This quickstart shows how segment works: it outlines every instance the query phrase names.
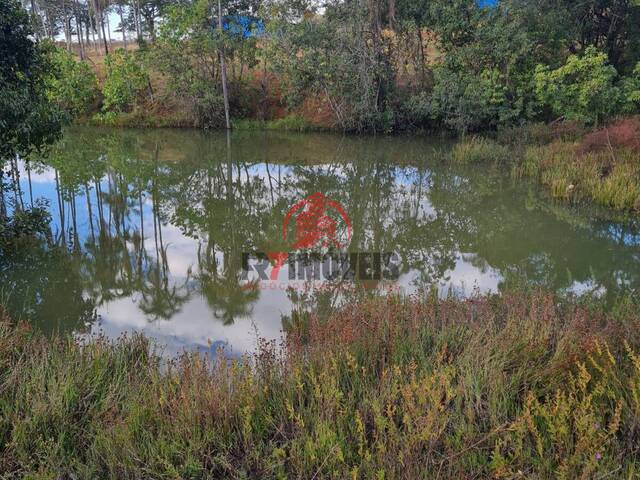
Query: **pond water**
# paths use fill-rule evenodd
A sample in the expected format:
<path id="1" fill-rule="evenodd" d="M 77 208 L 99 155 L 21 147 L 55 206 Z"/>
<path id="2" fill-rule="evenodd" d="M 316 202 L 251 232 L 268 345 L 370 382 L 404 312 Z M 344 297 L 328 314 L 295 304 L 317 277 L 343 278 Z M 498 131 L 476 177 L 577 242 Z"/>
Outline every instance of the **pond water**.
<path id="1" fill-rule="evenodd" d="M 640 285 L 640 236 L 635 225 L 610 220 L 594 211 L 563 206 L 549 200 L 536 185 L 513 180 L 508 166 L 455 166 L 441 160 L 451 144 L 427 138 L 373 138 L 255 132 L 211 133 L 170 130 L 121 130 L 78 128 L 68 130 L 60 143 L 41 165 L 21 166 L 20 184 L 23 204 L 46 198 L 52 217 L 52 237 L 60 249 L 37 245 L 0 259 L 0 294 L 14 316 L 26 318 L 47 330 L 71 331 L 80 336 L 101 333 L 114 338 L 125 332 L 140 331 L 158 340 L 168 356 L 186 350 L 212 351 L 223 345 L 231 356 L 252 350 L 258 337 L 278 339 L 284 327 L 313 308 L 325 313 L 356 296 L 392 292 L 420 295 L 435 289 L 442 295 L 470 295 L 476 292 L 498 292 L 514 283 L 526 282 L 562 292 L 599 295 L 609 300 Z M 355 253 L 354 275 L 330 276 L 325 270 L 327 259 L 342 252 Z M 295 256 L 301 252 L 324 254 L 319 266 Z"/>

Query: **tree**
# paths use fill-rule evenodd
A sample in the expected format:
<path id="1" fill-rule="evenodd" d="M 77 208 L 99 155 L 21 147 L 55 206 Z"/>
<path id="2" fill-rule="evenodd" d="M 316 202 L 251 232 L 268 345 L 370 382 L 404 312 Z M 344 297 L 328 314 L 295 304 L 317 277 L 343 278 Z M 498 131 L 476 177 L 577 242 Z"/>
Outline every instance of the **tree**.
<path id="1" fill-rule="evenodd" d="M 139 52 L 129 52 L 122 49 L 119 49 L 105 57 L 106 77 L 103 88 L 104 103 L 103 108 L 106 110 L 127 111 L 137 106 L 139 99 L 142 95 L 149 87 L 149 75 L 143 63 Z"/>
<path id="2" fill-rule="evenodd" d="M 640 111 L 640 61 L 635 68 L 631 75 L 623 79 L 623 88 L 625 99 L 625 110 L 629 113 L 635 113 Z"/>
<path id="3" fill-rule="evenodd" d="M 51 44 L 47 49 L 46 53 L 51 67 L 45 77 L 45 84 L 48 98 L 72 118 L 88 113 L 95 99 L 98 88 L 96 75 L 87 63 L 77 61 L 72 54 Z"/>
<path id="4" fill-rule="evenodd" d="M 574 55 L 570 56 L 564 65 L 554 70 L 540 64 L 535 70 L 535 84 L 536 92 L 541 103 L 549 107 L 554 114 L 563 116 L 568 119 L 597 124 L 603 120 L 619 111 L 622 101 L 621 91 L 615 84 L 618 75 L 615 69 L 608 61 L 607 54 L 599 51 L 594 47 L 588 47 L 582 56 Z"/>
<path id="5" fill-rule="evenodd" d="M 378 1 L 357 0 L 353 2 L 329 1 L 323 15 L 305 14 L 298 22 L 276 21 L 271 24 L 273 47 L 271 58 L 276 72 L 283 79 L 290 106 L 296 106 L 304 96 L 310 93 L 327 101 L 335 117 L 337 126 L 346 131 L 383 131 L 391 129 L 394 123 L 394 113 L 392 108 L 395 78 L 391 60 L 391 39 L 383 34 L 381 8 Z"/>
<path id="6" fill-rule="evenodd" d="M 34 150 L 40 149 L 53 142 L 61 132 L 61 114 L 47 99 L 45 93 L 44 79 L 47 69 L 47 62 L 40 49 L 32 40 L 31 22 L 28 15 L 16 0 L 7 0 L 0 3 L 0 224 L 4 224 L 7 219 L 4 182 L 4 166 L 7 160 L 10 164 L 10 176 L 13 190 L 19 190 L 19 172 L 17 162 L 17 155 L 27 155 Z M 18 201 L 15 210 L 20 210 L 22 206 Z"/>
<path id="7" fill-rule="evenodd" d="M 59 112 L 45 98 L 44 79 L 48 66 L 39 46 L 31 40 L 32 32 L 28 16 L 16 0 L 7 0 L 0 3 L 0 161 L 8 159 L 18 154 L 26 154 L 33 150 L 51 143 L 59 134 L 61 125 Z"/>

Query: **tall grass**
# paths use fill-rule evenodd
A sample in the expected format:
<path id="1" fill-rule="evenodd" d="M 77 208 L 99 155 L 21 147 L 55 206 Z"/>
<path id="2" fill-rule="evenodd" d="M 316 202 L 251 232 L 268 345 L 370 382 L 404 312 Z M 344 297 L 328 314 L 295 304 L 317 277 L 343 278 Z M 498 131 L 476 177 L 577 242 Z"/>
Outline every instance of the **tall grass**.
<path id="1" fill-rule="evenodd" d="M 431 298 L 424 300 L 376 299 L 353 305 L 322 321 L 312 316 L 301 330 L 292 330 L 282 350 L 263 342 L 256 355 L 239 362 L 220 357 L 214 362 L 189 354 L 164 367 L 146 339 L 137 336 L 111 341 L 98 339 L 80 345 L 67 336 L 47 339 L 23 326 L 0 324 L 0 470 L 6 478 L 453 478 L 636 478 L 640 473 L 635 454 L 640 446 L 640 367 L 637 305 L 629 299 L 607 314 L 596 306 L 564 301 L 542 292 L 472 298 L 467 301 Z"/>
<path id="2" fill-rule="evenodd" d="M 291 115 L 278 119 L 264 121 L 248 119 L 233 120 L 233 125 L 234 129 L 247 131 L 272 130 L 303 133 L 313 131 L 317 131 L 321 130 L 319 127 L 315 126 L 303 117 L 295 115 Z"/>
<path id="3" fill-rule="evenodd" d="M 601 205 L 624 211 L 640 212 L 640 164 L 637 154 L 630 150 L 620 149 L 583 153 L 578 152 L 577 144 L 571 143 L 556 142 L 546 146 L 528 147 L 521 163 L 515 167 L 516 174 L 529 176 L 537 178 L 550 189 L 552 196 L 572 201 L 593 201 Z"/>
<path id="4" fill-rule="evenodd" d="M 451 160 L 456 163 L 461 164 L 469 164 L 491 162 L 506 162 L 513 159 L 513 150 L 487 137 L 474 136 L 464 137 L 456 143 L 451 152 Z"/>
<path id="5" fill-rule="evenodd" d="M 607 315 L 595 307 L 562 302 L 547 293 L 474 298 L 468 301 L 379 299 L 353 306 L 324 321 L 311 318 L 303 331 L 292 331 L 283 350 L 264 342 L 256 355 L 239 363 L 220 357 L 214 362 L 189 354 L 164 367 L 148 341 L 138 336 L 111 341 L 101 338 L 82 344 L 65 337 L 47 339 L 23 325 L 16 327 L 5 321 L 0 326 L 0 470 L 6 478 L 485 478 L 594 478 L 615 473 L 615 478 L 633 478 L 640 473 L 635 454 L 640 446 L 640 367 L 637 305 L 629 301 Z"/>

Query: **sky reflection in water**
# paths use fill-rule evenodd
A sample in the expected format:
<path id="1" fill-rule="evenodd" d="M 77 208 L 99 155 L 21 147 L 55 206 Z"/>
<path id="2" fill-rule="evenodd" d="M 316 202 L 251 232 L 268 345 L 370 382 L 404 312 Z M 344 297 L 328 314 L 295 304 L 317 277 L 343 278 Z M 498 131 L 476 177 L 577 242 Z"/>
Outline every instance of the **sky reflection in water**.
<path id="1" fill-rule="evenodd" d="M 172 355 L 184 350 L 212 351 L 224 344 L 231 356 L 252 350 L 257 335 L 274 340 L 280 336 L 285 316 L 315 307 L 325 314 L 351 296 L 325 292 L 299 299 L 272 282 L 261 282 L 259 289 L 247 289 L 241 278 L 242 251 L 288 251 L 281 234 L 282 221 L 291 205 L 317 191 L 342 204 L 354 224 L 350 251 L 398 252 L 403 262 L 397 286 L 406 294 L 419 294 L 436 287 L 441 295 L 499 291 L 511 283 L 525 282 L 575 294 L 590 292 L 612 299 L 622 291 L 635 290 L 640 282 L 639 234 L 635 226 L 611 221 L 584 209 L 572 209 L 552 203 L 536 186 L 513 182 L 506 166 L 452 166 L 440 160 L 450 145 L 427 139 L 391 138 L 347 138 L 330 135 L 292 135 L 272 133 L 233 133 L 229 151 L 224 134 L 204 134 L 192 131 L 156 130 L 140 131 L 81 128 L 68 131 L 60 144 L 41 167 L 32 167 L 31 182 L 32 197 L 49 199 L 54 236 L 68 247 L 55 252 L 34 250 L 21 257 L 5 258 L 0 273 L 14 316 L 27 316 L 46 329 L 73 331 L 80 335 L 102 332 L 114 338 L 124 332 L 141 331 L 166 345 L 165 354 Z M 25 166 L 20 177 L 25 204 L 31 197 Z M 56 185 L 60 186 L 64 207 L 62 216 Z M 279 278 L 287 279 L 286 267 Z"/>

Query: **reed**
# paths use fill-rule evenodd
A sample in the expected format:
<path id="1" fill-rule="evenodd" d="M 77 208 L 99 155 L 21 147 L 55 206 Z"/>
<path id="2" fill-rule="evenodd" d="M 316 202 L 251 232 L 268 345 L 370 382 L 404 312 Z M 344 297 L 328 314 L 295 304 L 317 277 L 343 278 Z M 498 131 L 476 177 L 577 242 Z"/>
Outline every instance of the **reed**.
<path id="1" fill-rule="evenodd" d="M 476 136 L 469 136 L 460 139 L 451 150 L 451 160 L 455 163 L 460 164 L 494 162 L 502 163 L 513 159 L 513 151 L 506 146 L 486 137 Z"/>

